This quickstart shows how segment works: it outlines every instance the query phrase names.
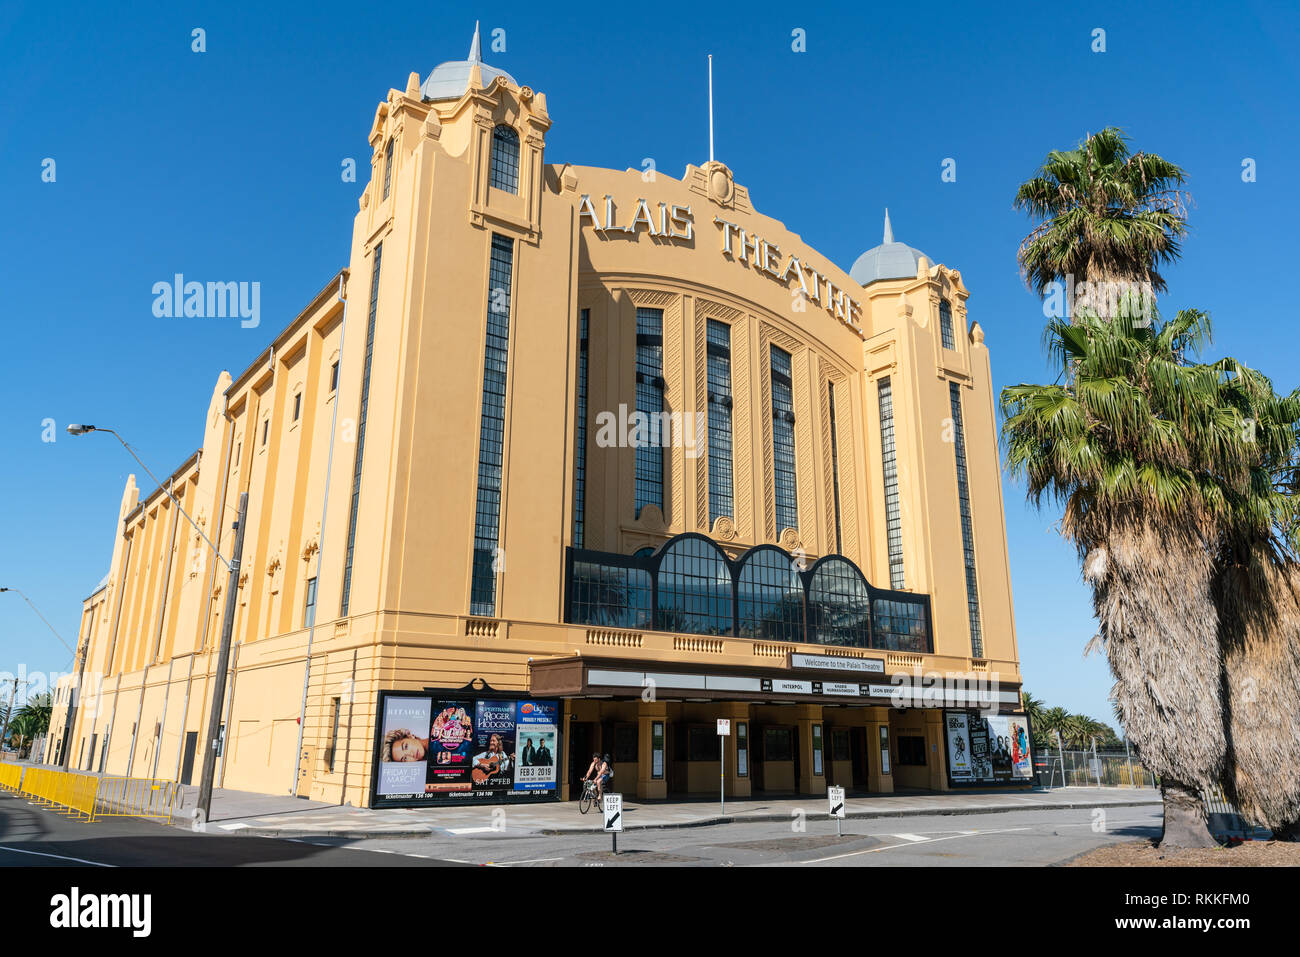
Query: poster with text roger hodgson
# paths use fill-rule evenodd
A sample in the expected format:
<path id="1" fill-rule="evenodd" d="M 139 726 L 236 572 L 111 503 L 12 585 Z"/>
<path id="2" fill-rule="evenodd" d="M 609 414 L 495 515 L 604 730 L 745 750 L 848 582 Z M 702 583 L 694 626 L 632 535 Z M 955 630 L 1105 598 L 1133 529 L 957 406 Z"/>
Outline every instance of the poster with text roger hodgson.
<path id="1" fill-rule="evenodd" d="M 515 700 L 477 700 L 471 775 L 474 791 L 499 790 L 512 790 L 516 761 Z"/>

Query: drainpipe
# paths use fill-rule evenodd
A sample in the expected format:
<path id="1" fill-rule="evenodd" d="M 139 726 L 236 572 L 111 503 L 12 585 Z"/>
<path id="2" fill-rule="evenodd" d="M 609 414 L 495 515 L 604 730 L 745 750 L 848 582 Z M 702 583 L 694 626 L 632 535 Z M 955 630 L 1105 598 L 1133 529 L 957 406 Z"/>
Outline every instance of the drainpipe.
<path id="1" fill-rule="evenodd" d="M 297 790 L 305 729 L 306 713 L 310 676 L 311 655 L 316 627 L 317 611 L 320 606 L 320 574 L 324 552 L 326 523 L 339 402 L 340 397 L 336 391 L 331 418 L 331 434 L 327 457 L 327 465 L 320 522 L 321 528 L 316 555 L 315 575 L 317 592 L 317 601 L 309 631 L 304 660 L 304 678 L 300 709 L 297 746 L 293 763 L 293 775 L 288 792 L 292 796 Z M 343 304 L 340 332 L 340 385 L 342 380 L 341 365 L 345 341 L 348 300 L 344 297 L 344 279 L 340 274 L 336 301 Z M 340 804 L 344 801 L 341 795 Z"/>

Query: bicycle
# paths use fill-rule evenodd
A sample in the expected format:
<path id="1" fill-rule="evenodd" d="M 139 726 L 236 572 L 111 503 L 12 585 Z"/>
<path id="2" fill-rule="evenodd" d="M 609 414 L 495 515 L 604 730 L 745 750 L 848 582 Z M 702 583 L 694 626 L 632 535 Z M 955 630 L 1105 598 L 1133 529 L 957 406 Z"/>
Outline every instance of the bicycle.
<path id="1" fill-rule="evenodd" d="M 597 786 L 595 781 L 589 780 L 583 780 L 583 791 L 578 801 L 580 813 L 584 814 L 596 804 L 598 803 L 597 796 Z"/>

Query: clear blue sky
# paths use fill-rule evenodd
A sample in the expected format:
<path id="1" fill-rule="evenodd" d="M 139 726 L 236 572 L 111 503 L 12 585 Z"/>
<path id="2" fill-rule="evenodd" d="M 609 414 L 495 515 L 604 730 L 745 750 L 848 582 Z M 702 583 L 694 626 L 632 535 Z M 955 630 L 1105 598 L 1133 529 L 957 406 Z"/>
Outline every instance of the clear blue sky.
<path id="1" fill-rule="evenodd" d="M 1014 253 L 1029 225 L 1010 201 L 1050 148 L 1070 148 L 1086 132 L 1111 124 L 1188 169 L 1195 206 L 1182 264 L 1170 270 L 1164 308 L 1206 307 L 1218 326 L 1213 352 L 1239 355 L 1289 390 L 1300 383 L 1289 276 L 1296 258 L 1296 72 L 1297 14 L 1256 4 L 1031 4 L 1005 15 L 995 6 L 848 5 L 840 12 L 795 4 L 417 4 L 399 8 L 346 4 L 123 4 L 86 6 L 8 1 L 0 15 L 0 182 L 7 225 L 0 235 L 0 274 L 6 341 L 0 357 L 0 586 L 22 588 L 72 644 L 82 601 L 107 570 L 122 487 L 134 464 L 110 436 L 67 437 L 62 427 L 79 420 L 117 427 L 163 477 L 201 443 L 204 411 L 220 369 L 242 370 L 346 260 L 360 185 L 340 181 L 345 157 L 365 168 L 375 105 L 410 74 L 465 55 L 476 17 L 483 20 L 485 59 L 549 97 L 548 161 L 637 169 L 648 156 L 670 176 L 707 158 L 705 54 L 715 54 L 716 149 L 758 206 L 843 267 L 880 240 L 882 209 L 889 206 L 897 238 L 962 271 L 992 356 L 995 386 L 1050 378 L 1040 344 L 1041 306 L 1020 283 Z M 1095 627 L 1074 554 L 1052 529 L 1058 515 L 1028 509 L 1019 486 L 1005 484 L 1020 649 L 1028 688 L 1052 703 L 1111 721 L 1105 663 L 1080 653 Z M 261 282 L 262 327 L 242 330 L 236 321 L 155 319 L 151 285 L 178 272 L 197 278 Z M 0 595 L 0 670 L 64 670 L 70 658 L 16 594 Z M 1242 183 L 1242 158 L 1257 160 L 1258 182 Z M 206 29 L 207 53 L 191 52 L 192 28 Z M 957 182 L 940 181 L 943 159 L 956 159 Z M 489 51 L 490 31 L 505 29 L 506 51 Z M 1106 30 L 1106 53 L 1091 52 L 1093 28 Z M 791 51 L 793 29 L 806 30 L 807 52 Z M 41 442 L 44 419 L 57 422 L 57 442 Z M 41 182 L 44 158 L 56 160 L 56 182 Z"/>

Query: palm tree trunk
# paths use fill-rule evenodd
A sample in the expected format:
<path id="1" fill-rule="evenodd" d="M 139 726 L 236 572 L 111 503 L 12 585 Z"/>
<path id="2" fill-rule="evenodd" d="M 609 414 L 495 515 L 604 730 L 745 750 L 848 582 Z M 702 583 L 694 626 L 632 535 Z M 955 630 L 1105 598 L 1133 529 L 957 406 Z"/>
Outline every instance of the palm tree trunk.
<path id="1" fill-rule="evenodd" d="M 1300 568 L 1289 562 L 1280 565 L 1262 548 L 1256 549 L 1237 564 L 1226 564 L 1218 585 L 1224 676 L 1225 721 L 1229 747 L 1223 782 L 1225 792 L 1246 820 L 1272 829 L 1275 834 L 1290 833 L 1300 839 L 1300 712 L 1295 705 L 1300 698 Z"/>
<path id="2" fill-rule="evenodd" d="M 1102 542 L 1084 557 L 1083 577 L 1092 585 L 1095 607 L 1115 684 L 1113 693 L 1117 714 L 1146 766 L 1161 779 L 1166 821 L 1161 846 L 1213 846 L 1198 791 L 1218 784 L 1223 770 L 1226 751 L 1217 611 L 1211 593 L 1213 563 L 1203 536 L 1190 518 L 1163 517 L 1160 524 L 1140 513 L 1110 518 L 1103 529 L 1089 528 L 1085 540 Z"/>
<path id="3" fill-rule="evenodd" d="M 1164 813 L 1163 830 L 1157 845 L 1163 847 L 1184 847 L 1197 848 L 1218 847 L 1218 843 L 1210 832 L 1204 806 L 1197 790 L 1179 782 L 1163 780 L 1161 790 Z"/>

